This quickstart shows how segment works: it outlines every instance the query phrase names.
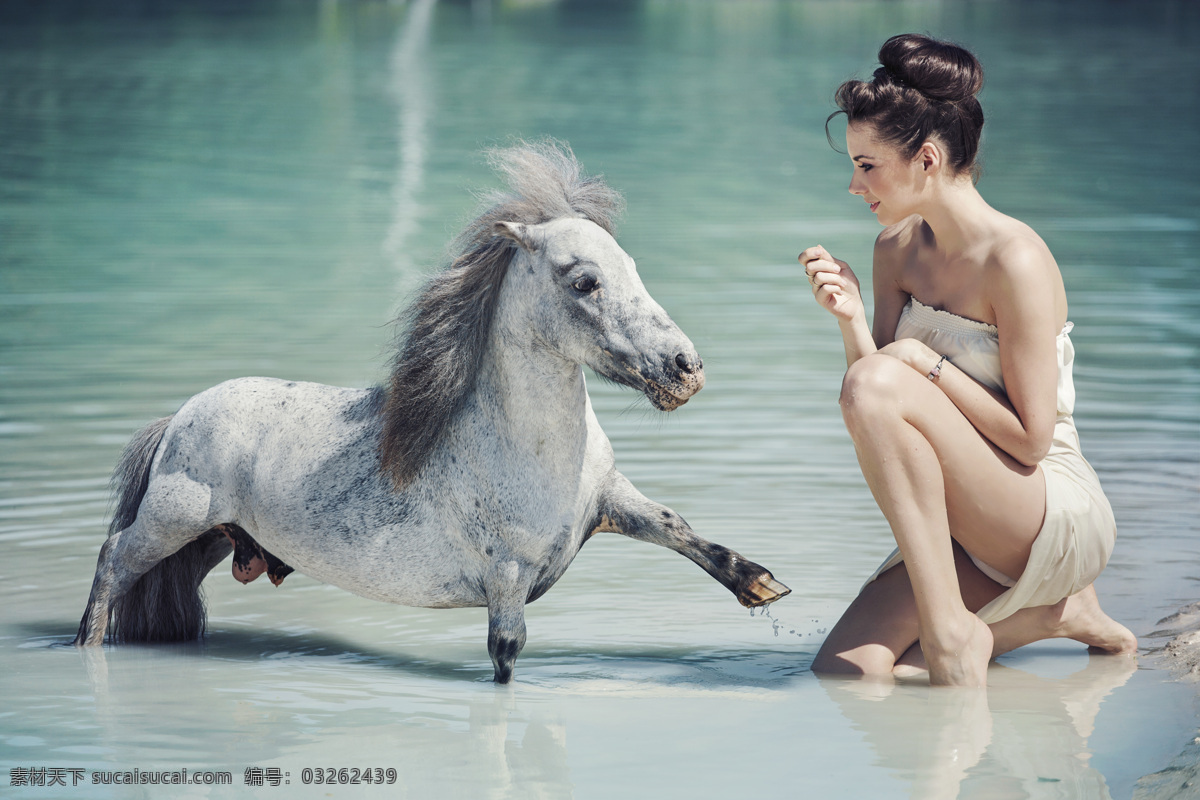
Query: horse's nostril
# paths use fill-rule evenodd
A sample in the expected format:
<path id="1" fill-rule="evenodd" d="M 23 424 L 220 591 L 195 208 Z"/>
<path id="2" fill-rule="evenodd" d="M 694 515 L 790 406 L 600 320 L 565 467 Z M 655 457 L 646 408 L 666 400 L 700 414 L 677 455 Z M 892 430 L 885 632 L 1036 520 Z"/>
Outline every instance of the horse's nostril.
<path id="1" fill-rule="evenodd" d="M 695 371 L 696 366 L 691 363 L 687 356 L 683 353 L 679 353 L 675 358 L 675 362 L 681 371 L 689 374 Z"/>

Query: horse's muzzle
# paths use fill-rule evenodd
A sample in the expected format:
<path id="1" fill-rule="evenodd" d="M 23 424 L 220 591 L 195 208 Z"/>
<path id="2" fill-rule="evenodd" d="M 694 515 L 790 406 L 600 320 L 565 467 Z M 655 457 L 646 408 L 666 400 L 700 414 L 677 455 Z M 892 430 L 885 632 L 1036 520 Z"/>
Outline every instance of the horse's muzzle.
<path id="1" fill-rule="evenodd" d="M 672 379 L 665 381 L 646 378 L 645 394 L 656 408 L 663 411 L 672 411 L 684 404 L 705 386 L 705 377 L 702 362 L 696 357 L 693 362 L 689 362 L 686 369 L 681 364 L 677 371 L 672 369 Z M 676 358 L 676 365 L 684 358 L 682 354 Z"/>

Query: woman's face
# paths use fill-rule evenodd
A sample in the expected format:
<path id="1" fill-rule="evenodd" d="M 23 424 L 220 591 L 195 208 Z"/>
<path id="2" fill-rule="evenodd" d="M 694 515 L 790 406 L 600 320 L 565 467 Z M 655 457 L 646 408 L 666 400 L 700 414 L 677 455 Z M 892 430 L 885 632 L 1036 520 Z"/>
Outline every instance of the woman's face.
<path id="1" fill-rule="evenodd" d="M 847 151 L 854 165 L 852 179 L 849 186 L 850 193 L 864 198 L 881 224 L 886 226 L 895 224 L 915 213 L 919 190 L 919 177 L 922 173 L 920 158 L 908 160 L 893 146 L 877 140 L 873 126 L 862 122 L 848 125 L 846 135 Z"/>

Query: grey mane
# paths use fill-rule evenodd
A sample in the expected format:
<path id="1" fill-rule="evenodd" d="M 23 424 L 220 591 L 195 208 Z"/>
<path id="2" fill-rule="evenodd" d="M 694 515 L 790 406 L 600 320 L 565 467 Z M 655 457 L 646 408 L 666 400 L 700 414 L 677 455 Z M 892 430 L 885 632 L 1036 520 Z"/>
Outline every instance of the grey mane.
<path id="1" fill-rule="evenodd" d="M 401 487 L 414 478 L 473 389 L 489 336 L 501 285 L 517 249 L 513 241 L 494 233 L 495 222 L 513 222 L 532 225 L 563 217 L 587 218 L 611 234 L 624 199 L 598 176 L 584 175 L 570 148 L 551 139 L 534 143 L 520 142 L 510 147 L 488 151 L 489 162 L 509 188 L 488 193 L 482 199 L 483 210 L 454 241 L 451 263 L 432 278 L 402 318 L 406 335 L 395 359 L 386 391 L 380 445 L 381 467 Z"/>

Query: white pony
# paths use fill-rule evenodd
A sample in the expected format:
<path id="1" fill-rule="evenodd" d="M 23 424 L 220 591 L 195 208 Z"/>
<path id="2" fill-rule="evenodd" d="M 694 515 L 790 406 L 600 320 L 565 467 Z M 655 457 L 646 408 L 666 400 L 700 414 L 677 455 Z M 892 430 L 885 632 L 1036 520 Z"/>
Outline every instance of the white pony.
<path id="1" fill-rule="evenodd" d="M 631 259 L 610 235 L 622 198 L 597 178 L 584 176 L 568 147 L 551 143 L 523 144 L 491 154 L 509 184 L 461 234 L 453 262 L 430 281 L 409 312 L 408 330 L 386 387 L 351 389 L 265 378 L 233 379 L 190 398 L 175 415 L 151 423 L 126 447 L 113 479 L 120 496 L 75 644 L 101 645 L 111 622 L 115 641 L 173 641 L 199 638 L 205 627 L 199 583 L 233 549 L 233 576 L 247 583 L 265 571 L 276 584 L 294 569 L 368 598 L 420 607 L 488 607 L 488 648 L 499 684 L 508 682 L 526 638 L 524 608 L 558 581 L 589 536 L 606 530 L 671 548 L 694 561 L 750 607 L 771 603 L 790 591 L 764 568 L 696 535 L 678 514 L 642 496 L 614 466 L 613 451 L 592 410 L 580 365 L 646 394 L 655 407 L 669 412 L 685 402 L 704 385 L 703 365 L 691 343 L 645 290 Z"/>

